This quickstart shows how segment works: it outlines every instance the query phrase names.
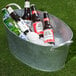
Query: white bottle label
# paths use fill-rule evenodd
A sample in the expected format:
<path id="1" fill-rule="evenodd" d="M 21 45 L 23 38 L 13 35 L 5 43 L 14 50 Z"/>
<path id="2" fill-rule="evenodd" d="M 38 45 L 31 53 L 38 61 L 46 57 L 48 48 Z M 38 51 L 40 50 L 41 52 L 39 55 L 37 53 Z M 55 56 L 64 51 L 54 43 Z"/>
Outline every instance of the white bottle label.
<path id="1" fill-rule="evenodd" d="M 29 30 L 29 28 L 24 21 L 25 20 L 21 20 L 17 23 L 18 25 L 18 26 L 22 32 L 26 32 L 24 31 Z"/>
<path id="2" fill-rule="evenodd" d="M 31 27 L 32 23 L 32 21 L 30 20 L 24 20 L 26 24 L 30 27 Z"/>
<path id="3" fill-rule="evenodd" d="M 44 31 L 44 41 L 45 43 L 50 42 L 55 42 L 54 38 L 54 34 L 52 29 L 47 29 L 45 30 Z"/>
<path id="4" fill-rule="evenodd" d="M 43 26 L 41 21 L 33 23 L 34 32 L 38 34 L 43 34 Z"/>
<path id="5" fill-rule="evenodd" d="M 23 7 L 28 8 L 30 7 L 30 3 L 31 2 L 27 1 L 25 2 L 25 6 Z"/>
<path id="6" fill-rule="evenodd" d="M 10 15 L 11 13 L 15 11 L 10 7 L 8 7 L 7 11 L 8 11 Z"/>

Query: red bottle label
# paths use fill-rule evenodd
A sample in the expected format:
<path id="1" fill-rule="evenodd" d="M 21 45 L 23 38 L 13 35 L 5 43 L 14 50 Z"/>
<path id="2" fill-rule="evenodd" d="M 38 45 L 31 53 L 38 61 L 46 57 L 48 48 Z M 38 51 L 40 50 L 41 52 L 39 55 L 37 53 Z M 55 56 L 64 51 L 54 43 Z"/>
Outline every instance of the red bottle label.
<path id="1" fill-rule="evenodd" d="M 38 13 L 39 14 L 41 13 L 38 11 L 32 11 L 32 14 Z"/>
<path id="2" fill-rule="evenodd" d="M 53 29 L 46 29 L 46 31 L 45 29 L 43 33 L 44 35 L 44 43 L 53 42 L 55 42 L 54 37 Z"/>
<path id="3" fill-rule="evenodd" d="M 32 11 L 32 15 L 33 14 L 37 13 L 37 11 Z"/>
<path id="4" fill-rule="evenodd" d="M 48 18 L 44 18 L 44 23 L 46 21 L 50 21 L 50 19 Z"/>
<path id="5" fill-rule="evenodd" d="M 43 26 L 41 21 L 33 23 L 34 32 L 38 34 L 43 34 Z"/>

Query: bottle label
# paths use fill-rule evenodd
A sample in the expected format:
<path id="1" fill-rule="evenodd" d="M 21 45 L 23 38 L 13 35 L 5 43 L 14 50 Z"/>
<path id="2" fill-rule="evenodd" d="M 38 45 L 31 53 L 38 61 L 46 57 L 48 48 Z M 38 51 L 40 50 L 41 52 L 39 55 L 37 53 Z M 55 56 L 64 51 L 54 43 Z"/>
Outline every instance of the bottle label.
<path id="1" fill-rule="evenodd" d="M 31 27 L 32 23 L 32 21 L 30 20 L 24 20 L 26 24 L 30 27 Z"/>
<path id="2" fill-rule="evenodd" d="M 38 11 L 34 10 L 33 12 L 32 10 L 32 14 L 37 14 L 35 13 L 40 14 L 40 11 Z"/>
<path id="3" fill-rule="evenodd" d="M 15 11 L 10 7 L 6 10 L 10 13 L 8 14 L 10 14 Z"/>
<path id="4" fill-rule="evenodd" d="M 24 21 L 25 20 L 21 20 L 17 23 L 18 25 L 18 27 L 22 30 L 20 31 L 25 32 L 27 30 L 29 30 L 29 28 Z"/>
<path id="5" fill-rule="evenodd" d="M 10 17 L 10 16 L 7 10 L 5 9 L 2 11 L 3 15 L 3 20 L 5 20 Z"/>
<path id="6" fill-rule="evenodd" d="M 48 18 L 44 18 L 44 23 L 46 21 L 50 21 L 50 19 Z"/>
<path id="7" fill-rule="evenodd" d="M 4 19 L 4 22 L 7 26 L 9 30 L 10 30 L 14 33 L 18 35 L 20 34 L 20 32 L 19 28 L 16 27 L 17 24 L 16 23 L 13 19 L 9 17 L 9 19 L 8 17 L 5 21 Z"/>
<path id="8" fill-rule="evenodd" d="M 33 14 L 37 13 L 37 11 L 32 11 L 32 15 Z"/>
<path id="9" fill-rule="evenodd" d="M 26 8 L 30 8 L 30 3 L 31 2 L 27 1 L 26 0 L 24 8 L 25 7 Z"/>
<path id="10" fill-rule="evenodd" d="M 38 34 L 43 34 L 43 26 L 41 21 L 33 23 L 34 32 Z"/>
<path id="11" fill-rule="evenodd" d="M 45 43 L 50 42 L 55 42 L 54 37 L 53 29 L 46 29 L 46 31 L 45 29 L 43 33 L 44 35 L 44 41 Z"/>

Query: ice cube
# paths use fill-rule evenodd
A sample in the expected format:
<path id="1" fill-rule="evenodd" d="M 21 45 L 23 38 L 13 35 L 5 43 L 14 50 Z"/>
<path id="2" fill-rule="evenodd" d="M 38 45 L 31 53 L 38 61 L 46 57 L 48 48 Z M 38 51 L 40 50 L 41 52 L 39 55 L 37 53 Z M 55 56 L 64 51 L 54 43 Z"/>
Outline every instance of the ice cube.
<path id="1" fill-rule="evenodd" d="M 52 46 L 50 44 L 46 43 L 44 43 L 43 39 L 39 39 L 39 35 L 34 32 L 30 33 L 32 34 L 27 35 L 30 42 L 31 42 L 38 45 L 45 46 Z M 30 35 L 31 35 L 31 36 L 30 37 Z"/>
<path id="2" fill-rule="evenodd" d="M 43 46 L 52 46 L 52 45 L 48 43 L 44 43 L 43 38 L 39 39 L 39 35 L 37 33 L 33 32 L 30 32 L 26 35 L 23 34 L 25 33 L 22 33 L 18 36 L 21 38 L 32 43 Z"/>
<path id="3" fill-rule="evenodd" d="M 44 46 L 52 46 L 52 45 L 48 43 L 44 43 L 44 38 L 40 38 L 41 43 L 42 41 L 41 45 Z"/>
<path id="4" fill-rule="evenodd" d="M 37 33 L 33 32 L 29 32 L 28 34 L 27 32 L 27 37 L 30 42 L 32 42 L 38 39 L 39 39 L 39 35 Z"/>

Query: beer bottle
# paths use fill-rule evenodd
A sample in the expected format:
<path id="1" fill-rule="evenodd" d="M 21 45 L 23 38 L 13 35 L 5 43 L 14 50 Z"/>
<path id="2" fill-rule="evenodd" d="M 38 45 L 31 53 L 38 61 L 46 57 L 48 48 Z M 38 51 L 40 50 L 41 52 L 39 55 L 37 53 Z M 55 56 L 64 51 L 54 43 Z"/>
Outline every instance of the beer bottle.
<path id="1" fill-rule="evenodd" d="M 29 0 L 25 0 L 24 11 L 24 16 L 23 14 L 22 19 L 27 20 L 31 20 L 31 14 L 30 5 L 30 1 Z"/>
<path id="2" fill-rule="evenodd" d="M 43 31 L 44 38 L 44 42 L 47 43 L 54 44 L 55 45 L 54 35 L 52 25 L 50 23 L 50 19 L 48 14 L 46 10 L 43 14 L 44 18 L 43 20 L 44 24 L 44 33 Z"/>
<path id="3" fill-rule="evenodd" d="M 17 35 L 21 34 L 20 33 L 20 31 L 18 27 L 16 27 L 17 24 L 16 23 L 9 15 L 8 11 L 7 11 L 5 7 L 4 9 L 2 9 L 3 16 L 3 20 L 6 25 L 10 31 L 11 31 Z"/>
<path id="4" fill-rule="evenodd" d="M 35 8 L 35 5 L 33 3 L 31 6 L 32 13 L 32 17 L 33 25 L 32 23 L 34 31 L 34 32 L 38 34 L 40 36 L 38 37 L 43 37 L 43 25 L 40 18 L 38 13 Z"/>
<path id="5" fill-rule="evenodd" d="M 16 22 L 18 26 L 21 31 L 22 32 L 26 35 L 29 31 L 30 33 L 30 30 L 28 26 L 27 26 L 22 18 L 9 6 L 6 7 L 6 8 L 8 12 L 14 21 L 16 21 Z"/>

